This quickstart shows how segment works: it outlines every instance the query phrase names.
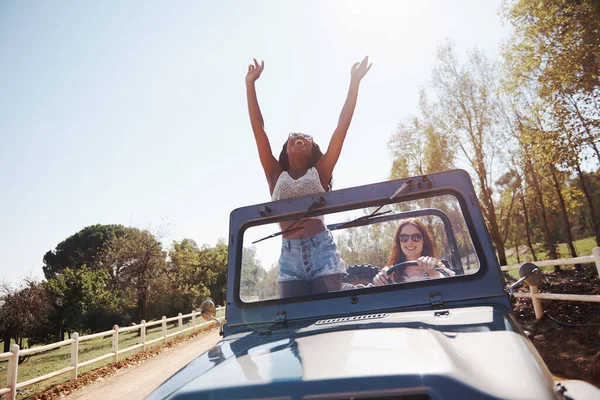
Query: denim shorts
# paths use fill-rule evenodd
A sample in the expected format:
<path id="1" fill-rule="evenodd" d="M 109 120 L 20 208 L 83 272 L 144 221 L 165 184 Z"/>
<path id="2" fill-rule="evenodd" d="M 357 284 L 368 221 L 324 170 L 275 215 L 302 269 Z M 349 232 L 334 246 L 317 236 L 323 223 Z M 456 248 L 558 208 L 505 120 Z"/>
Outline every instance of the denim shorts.
<path id="1" fill-rule="evenodd" d="M 345 265 L 341 257 L 330 231 L 326 230 L 305 239 L 283 239 L 282 244 L 281 255 L 278 262 L 279 268 L 278 282 L 299 280 L 310 281 L 319 277 L 339 274 L 346 275 Z"/>

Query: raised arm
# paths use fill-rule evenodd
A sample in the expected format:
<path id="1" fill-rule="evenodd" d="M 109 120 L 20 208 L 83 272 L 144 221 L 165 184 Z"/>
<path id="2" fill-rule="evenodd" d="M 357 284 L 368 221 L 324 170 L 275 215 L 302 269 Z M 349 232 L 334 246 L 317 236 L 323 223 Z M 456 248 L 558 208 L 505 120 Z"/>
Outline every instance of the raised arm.
<path id="1" fill-rule="evenodd" d="M 258 150 L 260 161 L 266 176 L 271 193 L 278 176 L 281 172 L 281 168 L 278 162 L 273 155 L 269 141 L 264 128 L 264 122 L 257 98 L 255 86 L 255 82 L 260 76 L 264 68 L 264 60 L 260 64 L 254 59 L 254 64 L 250 64 L 245 78 L 248 109 L 251 124 Z"/>
<path id="2" fill-rule="evenodd" d="M 332 174 L 334 168 L 339 158 L 346 134 L 349 128 L 356 105 L 359 87 L 361 81 L 371 67 L 367 56 L 359 63 L 355 63 L 352 67 L 350 84 L 347 97 L 338 120 L 338 124 L 333 134 L 326 152 L 321 159 L 317 162 L 316 166 L 321 182 L 328 183 Z"/>

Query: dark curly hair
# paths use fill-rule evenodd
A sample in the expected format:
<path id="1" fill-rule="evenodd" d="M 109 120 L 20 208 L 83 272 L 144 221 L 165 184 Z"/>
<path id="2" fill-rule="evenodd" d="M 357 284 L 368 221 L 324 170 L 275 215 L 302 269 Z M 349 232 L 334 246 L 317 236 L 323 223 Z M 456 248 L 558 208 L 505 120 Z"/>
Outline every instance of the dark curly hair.
<path id="1" fill-rule="evenodd" d="M 324 155 L 317 144 L 313 142 L 312 145 L 312 150 L 308 168 L 314 167 L 319 159 Z M 289 171 L 289 159 L 287 151 L 287 140 L 283 145 L 283 147 L 279 156 L 279 163 L 281 167 L 284 171 Z M 325 191 L 331 191 L 332 189 L 333 178 L 331 176 Z"/>

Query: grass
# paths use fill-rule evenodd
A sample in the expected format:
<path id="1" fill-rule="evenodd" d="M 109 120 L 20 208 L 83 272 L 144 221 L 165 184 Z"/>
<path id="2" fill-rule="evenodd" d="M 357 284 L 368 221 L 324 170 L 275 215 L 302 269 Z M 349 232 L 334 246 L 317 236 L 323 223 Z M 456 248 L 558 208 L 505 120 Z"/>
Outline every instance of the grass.
<path id="1" fill-rule="evenodd" d="M 18 382 L 26 381 L 70 366 L 71 344 L 42 353 L 35 354 L 18 366 Z M 112 335 L 79 343 L 78 359 L 79 363 L 87 361 L 103 355 L 112 352 Z M 17 399 L 25 399 L 48 389 L 53 386 L 69 381 L 70 372 L 23 388 L 18 390 Z M 138 331 L 119 333 L 119 349 L 124 349 L 139 343 Z M 104 366 L 114 362 L 112 357 L 78 369 L 78 375 Z M 149 328 L 146 337 L 146 342 L 162 336 L 162 328 L 160 324 Z M 2 360 L 0 364 L 0 388 L 6 387 L 7 360 Z M 177 321 L 167 323 L 167 335 L 178 331 Z M 142 351 L 141 347 L 119 355 L 120 360 Z M 183 319 L 183 330 L 192 326 L 191 318 Z M 160 341 L 146 346 L 147 349 L 162 345 L 164 341 Z M 196 317 L 197 326 L 205 322 L 201 317 Z M 184 336 L 193 332 L 187 331 Z M 222 316 L 223 310 L 217 315 Z M 176 338 L 172 337 L 167 340 Z"/>
<path id="2" fill-rule="evenodd" d="M 585 256 L 592 255 L 592 249 L 597 245 L 594 237 L 589 237 L 587 238 L 574 241 L 574 245 L 578 256 Z M 559 258 L 572 258 L 567 243 L 559 243 L 558 248 Z M 546 250 L 541 250 L 535 252 L 538 260 L 550 259 Z M 507 258 L 507 264 L 512 265 L 518 263 L 516 255 L 513 255 Z M 518 269 L 508 271 L 509 275 L 515 279 L 519 279 Z M 545 273 L 555 271 L 553 266 L 548 267 L 541 267 L 541 270 Z M 525 257 L 528 256 L 532 257 L 531 252 L 528 253 L 520 254 L 520 263 L 524 262 Z M 573 269 L 573 264 L 561 267 L 566 270 Z M 537 249 L 542 247 L 539 243 L 533 247 Z M 513 249 L 512 253 L 515 253 Z"/>

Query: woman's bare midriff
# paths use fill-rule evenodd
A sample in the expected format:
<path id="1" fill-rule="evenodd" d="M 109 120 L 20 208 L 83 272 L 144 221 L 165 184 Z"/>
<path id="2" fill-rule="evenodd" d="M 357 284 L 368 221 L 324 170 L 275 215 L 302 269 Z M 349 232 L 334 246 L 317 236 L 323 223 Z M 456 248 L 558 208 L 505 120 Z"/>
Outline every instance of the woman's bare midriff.
<path id="1" fill-rule="evenodd" d="M 283 238 L 293 240 L 304 239 L 310 237 L 326 230 L 327 229 L 324 223 L 319 219 L 306 219 L 295 224 L 292 228 L 301 227 L 301 229 L 291 231 L 283 235 Z M 284 222 L 280 223 L 282 231 L 286 229 L 294 222 L 292 221 L 288 222 Z"/>

